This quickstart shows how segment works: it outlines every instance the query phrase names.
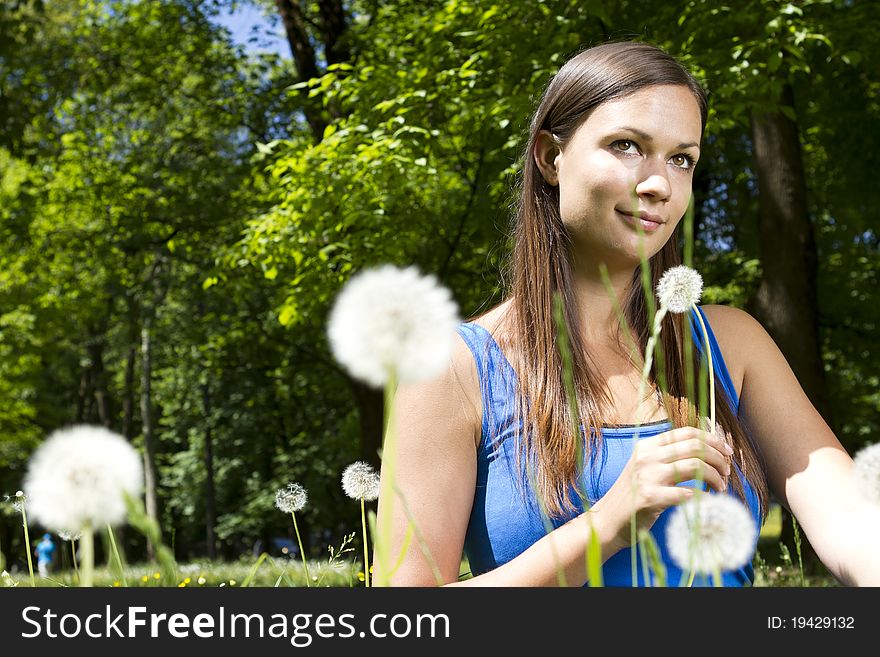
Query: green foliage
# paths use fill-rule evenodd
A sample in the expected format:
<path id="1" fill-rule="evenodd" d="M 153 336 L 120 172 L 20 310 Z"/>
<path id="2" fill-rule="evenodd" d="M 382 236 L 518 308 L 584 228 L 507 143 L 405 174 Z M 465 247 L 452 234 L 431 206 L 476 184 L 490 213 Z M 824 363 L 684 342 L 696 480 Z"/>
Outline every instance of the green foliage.
<path id="1" fill-rule="evenodd" d="M 61 0 L 51 3 L 30 0 L 0 5 L 0 309 L 0 494 L 18 490 L 28 456 L 48 432 L 70 421 L 105 422 L 141 445 L 141 330 L 149 319 L 153 343 L 152 404 L 155 413 L 161 525 L 174 528 L 177 557 L 205 554 L 206 489 L 213 481 L 217 538 L 228 557 L 250 549 L 256 538 L 290 533 L 290 518 L 272 508 L 274 490 L 295 479 L 309 489 L 310 505 L 297 516 L 317 553 L 327 540 L 358 527 L 359 509 L 340 492 L 339 472 L 359 455 L 360 428 L 348 381 L 329 355 L 324 326 L 330 303 L 351 273 L 378 263 L 416 264 L 449 285 L 466 316 L 499 299 L 516 178 L 521 168 L 529 115 L 550 75 L 579 48 L 613 38 L 642 37 L 681 57 L 707 83 L 713 105 L 696 180 L 696 263 L 706 282 L 704 302 L 747 306 L 762 276 L 756 221 L 758 192 L 748 124 L 751 112 L 778 109 L 797 121 L 819 256 L 818 286 L 823 352 L 838 436 L 851 451 L 880 433 L 880 356 L 877 351 L 878 199 L 878 52 L 872 48 L 880 4 L 862 0 L 708 2 L 496 2 L 481 0 L 348 2 L 350 62 L 328 66 L 319 78 L 300 81 L 288 60 L 246 54 L 209 20 L 228 0 Z M 317 143 L 302 118 L 303 108 L 322 104 L 330 124 Z M 7 558 L 17 550 L 14 517 L 4 511 L 0 523 Z M 126 554 L 142 550 L 143 540 L 128 532 Z M 793 103 L 779 97 L 784 84 L 794 89 Z"/>

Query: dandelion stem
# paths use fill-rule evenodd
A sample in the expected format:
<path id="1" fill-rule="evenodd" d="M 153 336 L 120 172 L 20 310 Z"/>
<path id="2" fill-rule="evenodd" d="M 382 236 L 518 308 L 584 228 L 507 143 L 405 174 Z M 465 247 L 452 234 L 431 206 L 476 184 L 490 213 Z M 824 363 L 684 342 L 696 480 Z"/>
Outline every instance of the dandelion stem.
<path id="1" fill-rule="evenodd" d="M 580 499 L 583 510 L 589 513 L 591 505 L 584 488 L 583 475 L 586 460 L 585 447 L 585 435 L 581 433 L 581 424 L 577 394 L 574 381 L 573 362 L 562 298 L 559 292 L 555 292 L 553 297 L 554 307 L 554 316 L 557 332 L 557 346 L 562 363 L 563 381 L 567 396 L 572 435 L 576 448 L 577 480 L 576 491 Z M 592 521 L 592 515 L 588 515 L 590 530 L 590 538 L 585 549 L 585 564 L 587 569 L 588 581 L 591 587 L 603 587 L 603 578 L 601 566 L 601 548 Z M 557 564 L 559 581 L 564 583 L 565 579 L 561 566 Z"/>
<path id="2" fill-rule="evenodd" d="M 654 316 L 651 334 L 647 343 L 646 348 L 643 368 L 638 390 L 637 399 L 640 405 L 644 397 L 652 365 L 655 345 L 662 326 L 662 321 L 667 313 L 667 308 L 663 304 Z M 638 585 L 637 573 L 638 569 L 637 562 L 638 549 L 636 517 L 633 513 L 630 524 L 631 542 L 631 575 L 634 587 Z M 639 435 L 638 428 L 634 440 L 638 441 Z M 633 489 L 633 496 L 636 496 L 636 488 L 634 484 Z"/>
<path id="3" fill-rule="evenodd" d="M 793 528 L 795 546 L 799 564 L 799 569 L 802 587 L 806 587 L 806 582 L 802 557 L 801 540 L 800 533 L 797 521 L 794 515 L 791 515 Z"/>
<path id="4" fill-rule="evenodd" d="M 94 557 L 94 538 L 91 526 L 87 524 L 83 529 L 80 544 L 82 570 L 81 587 L 93 587 Z"/>
<path id="5" fill-rule="evenodd" d="M 295 512 L 292 511 L 291 514 L 298 543 L 306 579 L 307 587 L 310 587 L 311 581 L 306 558 L 306 554 L 303 548 L 303 545 L 295 516 Z"/>
<path id="6" fill-rule="evenodd" d="M 444 582 L 438 566 L 431 553 L 427 543 L 416 522 L 405 497 L 399 487 L 395 484 L 394 490 L 408 520 L 407 533 L 411 527 L 422 553 L 431 569 L 438 587 L 443 586 Z M 404 545 L 401 550 L 396 566 L 392 569 L 392 573 L 395 572 L 401 563 L 408 547 L 408 540 L 405 536 Z M 375 542 L 374 544 L 374 553 L 375 551 Z"/>
<path id="7" fill-rule="evenodd" d="M 25 499 L 23 496 L 19 498 L 24 534 L 26 552 L 31 585 L 33 587 L 35 587 L 35 580 L 32 561 L 31 550 L 25 504 Z"/>
<path id="8" fill-rule="evenodd" d="M 705 347 L 705 351 L 708 358 L 709 372 L 710 412 L 710 432 L 714 432 L 716 427 L 715 420 L 715 387 L 714 383 L 715 379 L 713 358 L 707 329 L 702 317 L 702 313 L 694 306 L 693 308 L 698 319 L 702 330 Z"/>
<path id="9" fill-rule="evenodd" d="M 71 538 L 70 542 L 72 562 L 75 574 L 75 576 L 79 581 L 79 571 L 77 561 L 77 556 L 75 543 L 75 539 Z"/>
<path id="10" fill-rule="evenodd" d="M 384 393 L 385 434 L 383 439 L 382 456 L 382 471 L 380 497 L 383 501 L 381 517 L 377 517 L 377 534 L 374 540 L 374 552 L 379 556 L 379 578 L 373 582 L 374 586 L 390 586 L 390 571 L 391 565 L 389 561 L 392 537 L 392 523 L 394 515 L 396 476 L 396 440 L 394 428 L 393 409 L 393 402 L 397 386 L 397 377 L 396 372 L 390 371 L 386 382 Z"/>
<path id="11" fill-rule="evenodd" d="M 111 525 L 108 524 L 107 527 L 109 540 L 111 548 L 112 554 L 115 558 L 119 571 L 119 576 L 123 586 L 128 587 L 124 572 L 124 566 L 118 549 L 113 530 Z"/>
<path id="12" fill-rule="evenodd" d="M 370 588 L 370 572 L 368 552 L 368 542 L 365 509 L 365 501 L 362 497 L 360 501 L 362 521 L 363 540 L 364 558 L 364 567 L 365 587 Z"/>

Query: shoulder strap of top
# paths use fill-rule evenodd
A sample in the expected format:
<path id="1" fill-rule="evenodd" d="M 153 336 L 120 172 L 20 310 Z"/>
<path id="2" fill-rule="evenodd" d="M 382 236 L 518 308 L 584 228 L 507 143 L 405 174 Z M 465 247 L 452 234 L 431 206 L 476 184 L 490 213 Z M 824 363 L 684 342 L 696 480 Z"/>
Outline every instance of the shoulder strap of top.
<path id="1" fill-rule="evenodd" d="M 462 337 L 472 353 L 476 363 L 478 372 L 484 370 L 484 357 L 486 353 L 486 341 L 483 333 L 478 325 L 472 322 L 458 324 L 456 329 L 457 333 Z"/>
<path id="2" fill-rule="evenodd" d="M 732 405 L 735 413 L 738 411 L 739 401 L 734 384 L 725 363 L 715 336 L 702 308 L 697 306 L 695 311 L 691 311 L 690 318 L 694 343 L 702 356 L 704 344 L 703 330 L 696 313 L 698 312 L 704 323 L 708 337 L 713 366 L 716 376 L 716 381 L 719 381 Z"/>
<path id="3" fill-rule="evenodd" d="M 495 369 L 491 364 L 492 353 L 491 348 L 492 339 L 490 333 L 474 322 L 460 323 L 457 327 L 457 332 L 465 342 L 470 350 L 475 361 L 481 393 L 482 407 L 482 437 L 487 436 L 489 427 L 488 408 L 487 402 L 491 399 L 490 374 Z"/>

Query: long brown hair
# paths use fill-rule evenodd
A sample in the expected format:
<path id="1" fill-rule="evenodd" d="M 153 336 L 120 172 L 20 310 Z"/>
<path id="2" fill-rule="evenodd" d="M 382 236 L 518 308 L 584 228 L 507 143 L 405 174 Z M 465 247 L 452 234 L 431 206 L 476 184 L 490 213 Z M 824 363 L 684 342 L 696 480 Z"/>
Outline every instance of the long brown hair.
<path id="1" fill-rule="evenodd" d="M 558 517 L 575 509 L 569 493 L 577 484 L 580 431 L 573 426 L 564 383 L 553 312 L 554 295 L 561 296 L 571 351 L 579 421 L 585 425 L 588 455 L 600 445 L 603 410 L 611 408 L 608 390 L 582 337 L 575 296 L 570 239 L 560 216 L 558 188 L 545 181 L 532 156 L 539 131 L 551 131 L 562 148 L 595 107 L 652 85 L 682 85 L 691 90 L 699 106 L 704 130 L 707 116 L 707 94 L 689 72 L 674 58 L 651 44 L 619 41 L 590 48 L 569 59 L 547 86 L 531 123 L 513 232 L 514 242 L 508 275 L 510 303 L 507 328 L 498 340 L 509 356 L 518 378 L 518 421 L 523 421 L 518 454 L 527 461 L 534 487 L 550 517 Z M 669 313 L 664 319 L 660 338 L 667 389 L 662 392 L 663 405 L 674 427 L 697 426 L 696 402 L 688 396 L 686 376 L 686 315 Z M 717 385 L 716 418 L 734 449 L 735 461 L 758 495 L 762 516 L 766 511 L 768 493 L 764 470 L 757 449 L 737 419 L 722 388 Z M 645 345 L 649 339 L 648 309 L 641 282 L 641 267 L 636 268 L 626 298 L 621 301 L 622 312 L 639 345 Z M 649 260 L 651 287 L 654 291 L 663 271 L 682 262 L 678 243 L 681 224 L 661 250 Z M 739 477 L 732 476 L 729 483 L 744 502 L 746 497 Z M 691 372 L 699 372 L 700 364 L 696 349 L 692 349 Z M 659 362 L 654 363 L 649 376 L 656 383 Z M 643 364 L 630 358 L 640 371 Z"/>

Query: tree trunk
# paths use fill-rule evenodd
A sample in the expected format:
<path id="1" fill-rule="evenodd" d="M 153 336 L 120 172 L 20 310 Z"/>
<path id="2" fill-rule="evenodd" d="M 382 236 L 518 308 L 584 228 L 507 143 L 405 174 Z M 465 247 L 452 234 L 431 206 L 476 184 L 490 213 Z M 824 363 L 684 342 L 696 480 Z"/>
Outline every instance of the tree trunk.
<path id="1" fill-rule="evenodd" d="M 207 555 L 209 559 L 213 560 L 217 557 L 215 530 L 216 522 L 216 508 L 215 497 L 212 435 L 210 395 L 208 385 L 203 383 L 202 392 L 203 409 L 206 425 L 204 444 L 205 490 L 205 511 Z"/>
<path id="2" fill-rule="evenodd" d="M 135 378 L 138 342 L 138 316 L 137 307 L 133 299 L 129 296 L 128 301 L 128 351 L 124 379 L 124 388 L 122 404 L 123 417 L 122 422 L 122 434 L 130 440 L 134 438 L 134 412 Z"/>
<path id="3" fill-rule="evenodd" d="M 87 405 L 91 396 L 91 368 L 87 367 L 83 369 L 80 380 L 77 401 L 77 407 L 75 419 L 75 424 L 81 424 L 87 422 L 88 410 Z"/>
<path id="4" fill-rule="evenodd" d="M 124 380 L 123 414 L 122 431 L 123 435 L 130 440 L 134 437 L 134 383 L 137 348 L 135 344 L 130 344 L 128 352 Z"/>
<path id="5" fill-rule="evenodd" d="M 341 0 L 320 0 L 319 9 L 322 21 L 324 47 L 325 45 L 325 58 L 328 65 L 350 61 L 351 55 L 346 45 L 341 39 L 347 27 L 346 22 L 346 15 Z"/>
<path id="6" fill-rule="evenodd" d="M 384 395 L 382 390 L 370 387 L 356 380 L 349 378 L 350 383 L 358 409 L 361 428 L 361 459 L 378 468 L 380 464 L 379 451 L 382 445 L 384 422 Z"/>
<path id="7" fill-rule="evenodd" d="M 93 373 L 92 379 L 94 383 L 94 392 L 98 416 L 101 425 L 109 429 L 112 428 L 113 420 L 110 396 L 107 386 L 106 375 L 103 360 L 104 339 L 103 335 L 93 334 L 90 338 L 88 348 L 91 369 Z"/>
<path id="8" fill-rule="evenodd" d="M 782 351 L 808 397 L 829 425 L 833 426 L 826 389 L 818 328 L 818 306 L 816 285 L 817 253 L 813 230 L 808 211 L 807 194 L 797 124 L 779 111 L 769 113 L 752 113 L 751 122 L 759 189 L 759 208 L 758 227 L 763 274 L 753 305 L 754 312 Z M 804 566 L 814 567 L 819 559 L 802 534 Z M 790 517 L 786 514 L 781 539 L 793 548 L 793 531 Z M 778 105 L 793 107 L 793 91 L 787 84 Z"/>
<path id="9" fill-rule="evenodd" d="M 142 368 L 141 391 L 141 412 L 144 443 L 145 505 L 147 515 L 158 522 L 158 508 L 156 454 L 152 409 L 151 390 L 151 381 L 152 347 L 151 338 L 152 318 L 146 318 L 141 333 Z M 155 555 L 154 546 L 148 541 L 147 547 L 148 559 L 152 561 Z"/>
<path id="10" fill-rule="evenodd" d="M 817 252 L 807 204 L 807 192 L 803 169 L 797 125 L 779 111 L 771 114 L 753 114 L 751 122 L 758 176 L 760 253 L 763 267 L 763 275 L 754 303 L 755 312 L 785 356 L 809 398 L 828 423 L 832 425 L 825 383 L 818 330 L 818 308 L 816 284 Z M 781 100 L 784 105 L 793 106 L 793 91 L 787 84 Z"/>
<path id="11" fill-rule="evenodd" d="M 321 75 L 318 69 L 315 53 L 306 26 L 305 18 L 301 8 L 296 0 L 276 0 L 276 6 L 283 22 L 293 58 L 300 81 L 307 81 Z M 311 99 L 305 99 L 303 107 L 304 113 L 316 143 L 322 140 L 327 123 L 323 116 L 319 104 L 313 103 Z"/>

